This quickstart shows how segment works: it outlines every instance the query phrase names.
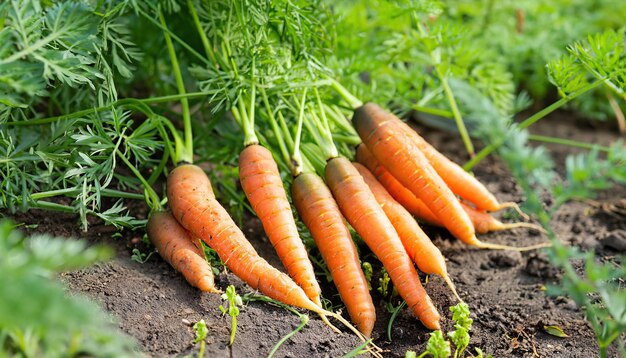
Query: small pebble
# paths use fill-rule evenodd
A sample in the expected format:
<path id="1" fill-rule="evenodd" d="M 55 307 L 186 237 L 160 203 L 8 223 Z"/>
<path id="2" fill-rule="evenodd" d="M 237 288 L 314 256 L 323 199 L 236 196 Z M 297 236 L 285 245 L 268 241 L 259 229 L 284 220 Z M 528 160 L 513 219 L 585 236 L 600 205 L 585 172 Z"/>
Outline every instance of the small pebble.
<path id="1" fill-rule="evenodd" d="M 182 319 L 182 323 L 187 326 L 192 326 L 193 324 L 193 323 L 186 319 Z"/>

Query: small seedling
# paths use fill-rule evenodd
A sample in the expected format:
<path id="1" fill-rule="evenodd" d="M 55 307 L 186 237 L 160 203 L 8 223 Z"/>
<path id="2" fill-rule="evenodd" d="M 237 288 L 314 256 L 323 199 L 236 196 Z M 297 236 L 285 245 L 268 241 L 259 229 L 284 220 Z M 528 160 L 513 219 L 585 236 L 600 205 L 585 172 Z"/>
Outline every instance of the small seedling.
<path id="1" fill-rule="evenodd" d="M 237 323 L 237 316 L 239 315 L 240 311 L 238 307 L 243 305 L 243 303 L 240 295 L 235 292 L 235 286 L 231 285 L 227 287 L 227 288 L 224 294 L 222 294 L 221 298 L 228 301 L 228 307 L 226 308 L 222 305 L 218 306 L 223 315 L 227 314 L 231 316 L 231 331 L 229 341 L 229 345 L 233 344 L 235 338 Z"/>
<path id="2" fill-rule="evenodd" d="M 132 260 L 142 264 L 148 261 L 148 259 L 156 252 L 154 251 L 150 252 L 149 254 L 143 253 L 138 249 L 134 248 L 132 251 L 131 261 Z"/>
<path id="3" fill-rule="evenodd" d="M 447 358 L 451 356 L 451 342 L 456 346 L 453 358 L 460 358 L 464 356 L 463 353 L 469 344 L 470 338 L 469 332 L 471 329 L 473 321 L 470 317 L 469 307 L 463 302 L 449 308 L 453 315 L 452 319 L 455 323 L 455 331 L 448 332 L 447 336 L 451 341 L 446 340 L 446 338 L 440 330 L 432 332 L 427 344 L 425 352 L 417 357 L 421 358 L 429 355 L 435 358 Z M 482 349 L 476 348 L 477 357 L 483 358 L 483 354 Z M 407 352 L 407 357 L 415 357 L 409 355 L 410 352 Z M 488 355 L 484 358 L 490 358 L 492 355 Z"/>
<path id="4" fill-rule="evenodd" d="M 431 333 L 430 332 L 430 337 L 427 343 L 426 350 L 417 358 L 421 358 L 430 355 L 434 358 L 448 358 L 451 354 L 450 342 L 446 340 L 441 330 L 437 330 Z"/>
<path id="5" fill-rule="evenodd" d="M 452 342 L 456 347 L 454 358 L 462 357 L 463 352 L 469 344 L 470 339 L 469 332 L 472 326 L 473 321 L 470 317 L 469 307 L 464 303 L 460 303 L 449 308 L 452 313 L 453 311 L 453 320 L 456 322 L 454 326 L 456 330 L 448 333 L 448 336 Z"/>
<path id="6" fill-rule="evenodd" d="M 202 318 L 201 320 L 195 323 L 192 328 L 195 332 L 195 338 L 193 342 L 194 343 L 200 343 L 200 347 L 198 355 L 198 358 L 202 358 L 204 356 L 205 344 L 205 340 L 208 333 L 208 329 L 204 320 Z"/>
<path id="7" fill-rule="evenodd" d="M 390 277 L 385 269 L 383 267 L 382 271 L 382 275 L 379 279 L 379 286 L 377 289 L 382 295 L 386 297 L 388 294 L 389 287 L 390 281 Z"/>

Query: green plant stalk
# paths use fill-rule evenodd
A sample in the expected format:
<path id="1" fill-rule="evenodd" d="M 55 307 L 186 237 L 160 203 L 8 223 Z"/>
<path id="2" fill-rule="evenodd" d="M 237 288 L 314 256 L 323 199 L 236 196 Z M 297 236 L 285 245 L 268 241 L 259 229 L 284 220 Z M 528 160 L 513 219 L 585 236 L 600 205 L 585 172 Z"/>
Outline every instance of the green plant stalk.
<path id="1" fill-rule="evenodd" d="M 279 121 L 279 124 L 284 134 L 285 132 L 285 137 L 287 141 L 288 146 L 292 148 L 294 147 L 293 139 L 292 139 L 285 119 L 280 109 L 277 113 L 277 117 Z"/>
<path id="2" fill-rule="evenodd" d="M 299 314 L 300 320 L 300 324 L 298 327 L 281 338 L 273 348 L 268 355 L 268 358 L 272 358 L 274 355 L 283 344 L 294 335 L 298 333 L 300 331 L 308 324 L 309 320 L 309 319 L 308 315 L 304 314 Z"/>
<path id="3" fill-rule="evenodd" d="M 126 165 L 140 181 L 144 187 L 145 197 L 147 203 L 152 210 L 160 210 L 162 209 L 159 197 L 154 190 L 143 176 L 139 171 L 126 157 L 119 149 L 115 149 L 118 156 Z"/>
<path id="4" fill-rule="evenodd" d="M 332 136 L 333 140 L 338 141 L 336 142 L 341 142 L 349 144 L 355 146 L 361 143 L 362 143 L 360 137 L 356 136 L 345 135 L 337 134 L 333 134 Z"/>
<path id="5" fill-rule="evenodd" d="M 77 118 L 95 113 L 106 111 L 118 107 L 131 106 L 134 104 L 151 104 L 164 103 L 176 101 L 186 98 L 203 98 L 211 94 L 207 92 L 194 92 L 182 94 L 172 95 L 140 99 L 132 98 L 126 98 L 115 101 L 107 105 L 78 111 L 72 113 L 42 118 L 23 121 L 6 122 L 2 125 L 13 126 L 25 126 L 46 124 L 69 119 Z"/>
<path id="6" fill-rule="evenodd" d="M 76 195 L 82 191 L 78 189 L 68 188 L 65 189 L 60 189 L 43 192 L 34 193 L 29 196 L 33 199 L 36 200 L 63 195 L 69 195 L 67 196 Z M 143 194 L 132 193 L 111 189 L 105 188 L 100 190 L 100 194 L 105 197 L 130 199 L 143 200 L 144 198 Z"/>
<path id="7" fill-rule="evenodd" d="M 369 351 L 367 348 L 372 341 L 373 340 L 369 339 L 364 342 L 360 345 L 356 347 L 352 350 L 342 357 L 345 358 L 352 358 L 357 357 L 366 353 Z"/>
<path id="8" fill-rule="evenodd" d="M 343 130 L 351 134 L 351 135 L 358 136 L 358 135 L 351 123 L 337 107 L 332 107 L 326 104 L 323 104 L 324 111 L 333 121 L 336 124 Z"/>
<path id="9" fill-rule="evenodd" d="M 176 164 L 182 161 L 192 163 L 193 161 L 193 140 L 192 127 L 188 99 L 186 98 L 181 98 L 181 103 L 183 119 L 184 135 L 184 150 L 177 154 L 181 155 L 172 159 Z M 186 92 L 179 64 L 169 31 L 167 31 L 167 26 L 162 12 L 159 8 L 159 20 L 165 31 L 163 32 L 172 65 L 179 94 L 183 94 Z"/>
<path id="10" fill-rule="evenodd" d="M 421 106 L 416 104 L 411 107 L 415 111 L 423 113 L 430 114 L 446 118 L 453 118 L 454 114 L 451 112 L 447 110 L 436 108 Z"/>
<path id="11" fill-rule="evenodd" d="M 194 5 L 192 0 L 187 0 L 187 5 L 195 26 L 204 48 L 207 56 L 211 61 L 214 65 L 218 64 L 218 60 L 213 49 L 210 45 L 209 41 L 203 28 L 201 24 Z"/>
<path id="12" fill-rule="evenodd" d="M 159 22 L 153 19 L 150 15 L 145 12 L 139 7 L 136 8 L 137 12 L 154 25 L 166 33 L 174 40 L 178 43 L 190 53 L 195 57 L 207 65 L 211 65 L 210 61 L 203 56 L 188 44 L 175 34 L 171 32 Z"/>
<path id="13" fill-rule="evenodd" d="M 574 147 L 592 150 L 593 149 L 604 152 L 609 152 L 610 148 L 609 147 L 593 144 L 561 138 L 539 135 L 535 135 L 531 134 L 528 138 L 531 140 L 536 141 L 557 144 Z"/>
<path id="14" fill-rule="evenodd" d="M 307 89 L 305 87 L 302 97 L 301 101 L 299 105 L 299 109 L 297 125 L 296 133 L 294 143 L 292 158 L 293 162 L 292 169 L 292 174 L 294 177 L 300 174 L 302 170 L 302 157 L 300 151 L 300 145 L 302 130 L 305 106 L 306 97 L 307 93 Z"/>
<path id="15" fill-rule="evenodd" d="M 76 210 L 72 207 L 66 205 L 50 202 L 43 200 L 37 200 L 32 203 L 32 206 L 37 208 L 54 211 L 70 213 L 76 213 Z"/>
<path id="16" fill-rule="evenodd" d="M 448 81 L 446 77 L 442 72 L 440 67 L 437 63 L 435 66 L 436 72 L 442 84 L 448 102 L 451 108 L 455 121 L 463 142 L 465 146 L 466 150 L 470 157 L 474 157 L 475 153 L 474 148 L 472 143 L 468 132 L 459 110 L 453 93 L 449 85 Z"/>
<path id="17" fill-rule="evenodd" d="M 200 346 L 198 354 L 198 358 L 202 358 L 204 357 L 204 353 L 206 344 L 204 340 L 203 339 L 200 343 Z"/>
<path id="18" fill-rule="evenodd" d="M 266 110 L 269 122 L 273 132 L 277 139 L 278 144 L 282 157 L 286 164 L 290 162 L 289 150 L 285 144 L 285 138 L 288 137 L 288 133 L 284 136 L 279 128 L 275 117 L 273 112 L 266 92 L 264 88 L 260 87 L 259 91 Z M 290 140 L 292 138 L 288 138 L 287 146 L 292 144 Z"/>
<path id="19" fill-rule="evenodd" d="M 551 104 L 520 123 L 518 127 L 521 129 L 525 129 L 537 122 L 577 97 L 587 92 L 604 83 L 604 80 L 598 80 L 589 84 L 575 92 L 568 95 Z M 466 171 L 470 170 L 476 165 L 494 151 L 504 144 L 506 138 L 501 138 L 500 140 L 487 146 L 477 153 L 476 156 L 466 163 L 463 167 Z"/>
<path id="20" fill-rule="evenodd" d="M 330 84 L 332 88 L 336 90 L 343 99 L 347 102 L 350 107 L 354 110 L 363 105 L 363 102 L 351 93 L 342 85 L 337 81 L 333 79 L 329 78 Z"/>
<path id="21" fill-rule="evenodd" d="M 254 144 L 258 144 L 259 140 L 255 133 L 255 118 L 256 96 L 256 85 L 254 84 L 255 78 L 255 61 L 253 57 L 252 64 L 252 68 L 251 81 L 252 85 L 250 93 L 249 109 L 247 114 L 246 112 L 244 103 L 244 99 L 243 95 L 239 97 L 238 103 L 240 104 L 241 110 L 241 115 L 245 114 L 244 119 L 243 117 L 241 123 L 244 134 L 244 147 Z"/>
<path id="22" fill-rule="evenodd" d="M 390 318 L 389 322 L 387 326 L 387 337 L 390 343 L 392 340 L 392 334 L 391 336 L 393 323 L 404 306 L 406 306 L 406 301 L 402 300 L 404 301 L 395 309 Z"/>
<path id="23" fill-rule="evenodd" d="M 231 326 L 229 340 L 229 345 L 232 346 L 234 342 L 235 337 L 237 328 L 237 316 L 235 315 L 231 315 Z"/>

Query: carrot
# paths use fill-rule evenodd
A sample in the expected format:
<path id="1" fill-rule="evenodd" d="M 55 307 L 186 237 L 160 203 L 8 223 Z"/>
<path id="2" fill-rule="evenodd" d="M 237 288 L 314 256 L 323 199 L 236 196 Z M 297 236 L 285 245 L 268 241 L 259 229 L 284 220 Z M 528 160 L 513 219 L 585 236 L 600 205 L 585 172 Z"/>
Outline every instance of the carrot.
<path id="1" fill-rule="evenodd" d="M 550 246 L 550 242 L 523 247 L 517 247 L 483 242 L 477 239 L 473 223 L 459 201 L 446 184 L 432 167 L 424 155 L 415 145 L 406 131 L 397 125 L 398 118 L 392 114 L 383 110 L 376 105 L 369 103 L 356 109 L 353 120 L 356 129 L 363 142 L 375 158 L 403 185 L 408 189 L 427 206 L 441 223 L 453 236 L 470 245 L 482 248 L 524 251 Z"/>
<path id="2" fill-rule="evenodd" d="M 394 116 L 389 116 L 391 123 L 407 133 L 417 148 L 422 151 L 433 168 L 453 192 L 473 204 L 480 210 L 495 211 L 510 207 L 518 208 L 516 203 L 509 202 L 505 203 L 499 203 L 495 197 L 483 184 L 457 164 L 442 154 L 429 143 L 405 122 Z M 376 107 L 371 111 L 384 111 L 374 103 L 369 103 L 365 106 Z"/>
<path id="3" fill-rule="evenodd" d="M 299 286 L 287 275 L 270 265 L 267 261 L 260 257 L 228 214 L 214 196 L 208 178 L 202 169 L 194 165 L 187 164 L 179 166 L 170 173 L 167 182 L 167 195 L 172 214 L 181 225 L 193 235 L 198 237 L 214 250 L 227 267 L 237 276 L 254 289 L 258 290 L 268 297 L 288 305 L 299 307 L 309 310 L 323 317 L 329 316 L 338 320 L 351 330 L 361 339 L 365 340 L 364 336 L 341 316 L 335 313 L 325 310 L 309 299 L 303 289 Z M 336 328 L 326 321 L 331 328 L 338 332 Z"/>
<path id="4" fill-rule="evenodd" d="M 356 160 L 370 170 L 370 171 L 392 196 L 397 201 L 413 215 L 430 224 L 440 226 L 444 226 L 441 222 L 426 205 L 392 175 L 380 164 L 363 143 L 357 145 L 356 154 Z"/>
<path id="5" fill-rule="evenodd" d="M 357 148 L 356 153 L 356 160 L 360 163 L 367 167 L 370 171 L 389 193 L 392 197 L 414 216 L 427 223 L 433 225 L 443 227 L 443 223 L 436 217 L 428 207 L 409 190 L 405 187 L 382 166 L 378 162 L 372 155 L 364 144 L 360 144 Z M 508 223 L 503 223 L 496 219 L 488 213 L 480 211 L 462 202 L 461 205 L 468 215 L 477 233 L 483 234 L 494 231 L 506 230 L 521 227 L 531 228 L 540 231 L 544 231 L 540 226 L 533 224 L 524 222 Z"/>
<path id="6" fill-rule="evenodd" d="M 363 273 L 354 243 L 340 211 L 330 192 L 322 178 L 313 173 L 302 173 L 295 178 L 292 185 L 292 198 L 300 217 L 309 230 L 325 262 L 329 269 L 334 282 L 352 320 L 358 328 L 366 337 L 370 337 L 376 318 L 375 310 L 365 277 Z"/>
<path id="7" fill-rule="evenodd" d="M 448 285 L 458 300 L 462 302 L 456 291 L 455 287 L 448 274 L 444 258 L 440 250 L 435 246 L 427 235 L 423 231 L 409 212 L 391 196 L 368 169 L 359 163 L 353 163 L 354 167 L 356 168 L 371 191 L 398 234 L 406 251 L 411 259 L 415 262 L 420 270 L 428 274 L 436 274 L 442 277 Z"/>
<path id="8" fill-rule="evenodd" d="M 167 195 L 170 207 L 174 216 L 182 226 L 201 239 L 214 250 L 229 269 L 254 289 L 258 289 L 267 296 L 284 303 L 314 311 L 319 310 L 318 306 L 309 299 L 301 288 L 294 283 L 290 278 L 273 267 L 259 256 L 225 210 L 214 197 L 207 189 L 208 178 L 200 168 L 192 165 L 182 165 L 173 170 L 168 178 L 167 185 Z"/>
<path id="9" fill-rule="evenodd" d="M 480 211 L 462 202 L 461 205 L 468 214 L 474 226 L 477 233 L 484 234 L 490 232 L 506 230 L 522 227 L 533 229 L 545 233 L 545 230 L 541 226 L 525 222 L 503 223 L 495 218 L 487 212 Z"/>
<path id="10" fill-rule="evenodd" d="M 363 142 L 375 158 L 401 183 L 428 206 L 435 215 L 454 236 L 471 245 L 480 246 L 471 221 L 452 192 L 431 166 L 422 152 L 414 146 L 408 135 L 394 124 L 397 117 L 375 105 L 368 103 L 355 110 L 353 121 L 356 129 Z"/>
<path id="11" fill-rule="evenodd" d="M 240 154 L 239 169 L 239 174 L 242 187 L 253 209 L 263 224 L 265 232 L 290 276 L 303 288 L 309 298 L 321 306 L 321 290 L 317 281 L 305 247 L 299 236 L 298 231 L 277 165 L 272 156 L 271 152 L 257 143 L 246 147 Z"/>
<path id="12" fill-rule="evenodd" d="M 198 245 L 200 244 L 197 238 L 192 239 L 188 232 L 183 228 L 169 212 L 162 211 L 158 211 L 151 214 L 146 227 L 149 238 L 158 251 L 162 258 L 171 265 L 174 269 L 183 274 L 189 284 L 206 292 L 219 293 L 214 284 L 214 276 L 211 267 L 205 259 L 202 250 Z"/>
<path id="13" fill-rule="evenodd" d="M 325 171 L 326 181 L 342 212 L 348 221 L 361 236 L 367 245 L 379 259 L 386 269 L 400 296 L 407 302 L 408 306 L 426 327 L 433 330 L 440 329 L 440 315 L 422 286 L 415 268 L 407 254 L 397 233 L 361 176 L 354 166 L 346 159 L 341 156 L 328 160 Z"/>

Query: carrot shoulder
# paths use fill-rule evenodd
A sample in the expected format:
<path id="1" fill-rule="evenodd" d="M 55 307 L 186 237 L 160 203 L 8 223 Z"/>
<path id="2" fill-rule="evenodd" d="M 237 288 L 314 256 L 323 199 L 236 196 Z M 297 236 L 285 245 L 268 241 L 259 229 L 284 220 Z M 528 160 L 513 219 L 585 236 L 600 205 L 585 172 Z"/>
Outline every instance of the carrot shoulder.
<path id="1" fill-rule="evenodd" d="M 480 242 L 476 239 L 474 228 L 467 214 L 462 208 L 458 199 L 432 167 L 424 155 L 413 143 L 406 133 L 394 124 L 397 117 L 373 104 L 369 103 L 358 108 L 355 112 L 353 120 L 356 129 L 363 142 L 375 158 L 401 183 L 428 206 L 445 227 L 456 237 L 469 244 L 476 245 Z"/>
<path id="2" fill-rule="evenodd" d="M 295 178 L 292 185 L 292 198 L 300 217 L 309 230 L 330 272 L 334 282 L 352 320 L 360 331 L 367 337 L 371 336 L 376 318 L 375 310 L 365 277 L 361 268 L 355 245 L 341 213 L 331 193 L 321 177 L 313 173 L 302 173 Z"/>
<path id="3" fill-rule="evenodd" d="M 229 215 L 213 195 L 208 177 L 201 169 L 193 165 L 182 165 L 173 170 L 168 177 L 167 186 L 167 197 L 173 215 L 180 224 L 216 251 L 220 258 L 231 271 L 254 289 L 257 289 L 269 297 L 289 305 L 300 307 L 316 312 L 320 312 L 320 308 L 308 298 L 303 290 L 285 274 L 273 267 L 269 263 L 259 256 Z"/>
<path id="4" fill-rule="evenodd" d="M 288 273 L 298 285 L 303 288 L 309 298 L 321 306 L 320 294 L 321 290 L 317 281 L 305 247 L 299 236 L 298 231 L 279 171 L 270 151 L 256 143 L 245 148 L 240 155 L 239 174 L 242 187 L 253 209 L 263 224 L 264 229 Z"/>
<path id="5" fill-rule="evenodd" d="M 183 275 L 189 284 L 203 291 L 216 293 L 221 292 L 214 286 L 214 276 L 211 267 L 205 259 L 202 250 L 199 246 L 200 242 L 194 243 L 192 238 L 188 233 L 176 220 L 169 212 L 162 211 L 153 213 L 150 217 L 146 227 L 149 238 L 158 251 L 162 258 Z"/>
<path id="6" fill-rule="evenodd" d="M 419 277 L 413 264 L 408 256 L 396 231 L 360 175 L 354 166 L 345 158 L 339 157 L 328 160 L 325 173 L 328 185 L 342 212 L 346 218 L 385 267 L 400 296 L 407 302 L 408 306 L 426 327 L 433 330 L 440 329 L 440 315 L 421 284 Z"/>

